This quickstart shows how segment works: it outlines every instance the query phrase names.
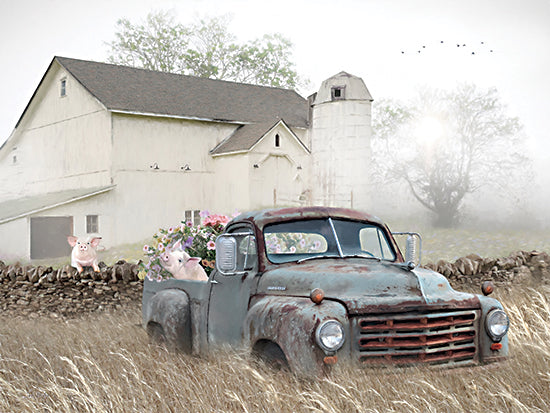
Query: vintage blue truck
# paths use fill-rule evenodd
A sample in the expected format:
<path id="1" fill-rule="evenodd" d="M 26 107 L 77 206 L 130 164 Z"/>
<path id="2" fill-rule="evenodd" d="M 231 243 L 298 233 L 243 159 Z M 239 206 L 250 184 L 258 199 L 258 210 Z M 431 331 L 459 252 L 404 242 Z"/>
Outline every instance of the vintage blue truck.
<path id="1" fill-rule="evenodd" d="M 265 210 L 242 214 L 231 221 L 216 242 L 216 269 L 211 273 L 207 282 L 170 279 L 162 281 L 144 280 L 142 310 L 143 326 L 150 335 L 182 350 L 197 355 L 208 355 L 225 346 L 247 350 L 263 357 L 271 363 L 285 365 L 299 374 L 322 375 L 337 364 L 362 366 L 387 365 L 404 366 L 418 364 L 453 366 L 476 365 L 503 360 L 507 358 L 509 318 L 498 301 L 487 296 L 492 289 L 489 284 L 480 295 L 455 291 L 444 276 L 418 266 L 418 235 L 411 233 L 399 233 L 408 237 L 405 258 L 401 253 L 395 238 L 386 225 L 376 217 L 355 210 L 323 207 L 308 207 Z"/>

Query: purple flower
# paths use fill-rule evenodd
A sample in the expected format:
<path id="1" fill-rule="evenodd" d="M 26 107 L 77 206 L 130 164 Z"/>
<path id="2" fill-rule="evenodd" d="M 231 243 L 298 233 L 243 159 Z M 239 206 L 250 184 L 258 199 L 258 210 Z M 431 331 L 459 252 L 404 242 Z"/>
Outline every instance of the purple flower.
<path id="1" fill-rule="evenodd" d="M 184 249 L 192 247 L 194 239 L 194 238 L 190 236 L 184 243 L 182 247 L 182 249 Z"/>

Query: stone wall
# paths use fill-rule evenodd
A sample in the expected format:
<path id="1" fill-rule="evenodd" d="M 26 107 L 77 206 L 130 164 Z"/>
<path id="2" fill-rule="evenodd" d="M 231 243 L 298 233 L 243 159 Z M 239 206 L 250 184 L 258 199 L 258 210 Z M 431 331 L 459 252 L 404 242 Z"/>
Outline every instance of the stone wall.
<path id="1" fill-rule="evenodd" d="M 518 283 L 529 284 L 550 282 L 550 256 L 544 252 L 533 251 L 529 252 L 523 251 L 519 251 L 511 254 L 507 257 L 497 258 L 483 258 L 475 254 L 471 254 L 465 257 L 462 257 L 453 262 L 441 260 L 435 263 L 429 263 L 422 266 L 429 268 L 442 274 L 448 278 L 452 283 L 469 283 L 487 280 L 491 280 L 497 283 L 509 283 L 513 284 Z"/>
<path id="2" fill-rule="evenodd" d="M 139 266 L 122 260 L 111 266 L 100 263 L 101 272 L 95 273 L 89 267 L 80 275 L 69 265 L 55 269 L 51 267 L 37 266 L 7 265 L 0 260 L 0 311 L 3 316 L 18 316 L 33 317 L 44 316 L 69 318 L 100 311 L 110 311 L 120 309 L 129 309 L 136 312 L 140 310 L 143 283 L 138 277 Z M 483 258 L 473 254 L 460 258 L 453 262 L 440 260 L 436 263 L 428 263 L 423 266 L 444 274 L 454 286 L 473 283 L 481 285 L 482 281 L 491 280 L 497 284 L 523 284 L 550 283 L 550 257 L 547 253 L 534 251 L 530 252 L 520 251 L 503 258 Z"/>
<path id="3" fill-rule="evenodd" d="M 100 311 L 109 311 L 130 308 L 135 311 L 140 311 L 140 307 L 142 291 L 142 281 L 138 279 L 139 265 L 123 261 L 119 261 L 111 267 L 100 262 L 100 273 L 95 273 L 88 267 L 80 274 L 73 268 L 67 265 L 60 268 L 56 268 L 41 266 L 24 266 L 17 264 L 7 265 L 0 260 L 0 310 L 3 316 L 19 316 L 36 317 L 45 315 L 53 317 L 71 318 L 84 314 Z"/>

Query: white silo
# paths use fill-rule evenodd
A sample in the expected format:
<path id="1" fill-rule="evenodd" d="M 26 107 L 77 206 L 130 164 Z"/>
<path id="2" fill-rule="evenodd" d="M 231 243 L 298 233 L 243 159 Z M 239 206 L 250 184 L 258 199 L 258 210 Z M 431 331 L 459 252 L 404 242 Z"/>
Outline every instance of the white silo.
<path id="1" fill-rule="evenodd" d="M 369 209 L 369 185 L 371 173 L 371 156 L 370 141 L 372 136 L 371 113 L 372 98 L 362 79 L 344 72 L 340 73 L 324 81 L 316 95 L 310 96 L 311 110 L 310 140 L 312 156 L 311 172 L 312 204 L 317 205 L 347 207 L 359 209 Z"/>

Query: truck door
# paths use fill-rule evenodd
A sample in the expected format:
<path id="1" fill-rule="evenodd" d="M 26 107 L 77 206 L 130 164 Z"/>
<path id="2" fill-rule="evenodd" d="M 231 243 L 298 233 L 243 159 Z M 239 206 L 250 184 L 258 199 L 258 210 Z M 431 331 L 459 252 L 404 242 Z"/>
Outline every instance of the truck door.
<path id="1" fill-rule="evenodd" d="M 242 343 L 242 327 L 244 319 L 247 313 L 251 294 L 257 283 L 258 263 L 256 240 L 251 227 L 242 225 L 232 228 L 227 231 L 236 240 L 236 251 L 237 259 L 234 271 L 222 273 L 216 270 L 211 281 L 211 286 L 208 313 L 208 340 L 210 345 L 220 345 L 226 343 L 236 347 Z"/>

